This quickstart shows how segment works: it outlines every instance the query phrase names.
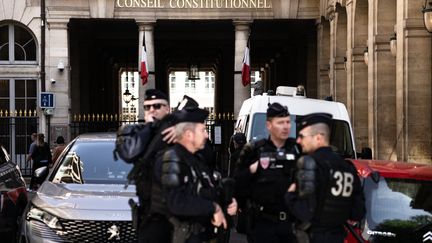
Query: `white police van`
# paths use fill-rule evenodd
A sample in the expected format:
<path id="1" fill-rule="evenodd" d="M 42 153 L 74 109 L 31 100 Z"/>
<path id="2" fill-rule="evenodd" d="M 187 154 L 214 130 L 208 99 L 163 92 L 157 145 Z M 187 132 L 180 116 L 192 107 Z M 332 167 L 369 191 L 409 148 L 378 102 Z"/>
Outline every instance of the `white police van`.
<path id="1" fill-rule="evenodd" d="M 369 148 L 362 149 L 364 154 L 357 154 L 354 139 L 352 128 L 347 110 L 344 104 L 338 102 L 315 99 L 306 98 L 303 86 L 295 87 L 279 86 L 276 91 L 276 95 L 265 94 L 254 96 L 244 101 L 240 110 L 235 127 L 234 131 L 244 133 L 248 142 L 252 140 L 256 140 L 268 137 L 268 132 L 266 128 L 266 111 L 269 103 L 277 102 L 288 107 L 291 119 L 291 132 L 290 137 L 296 137 L 297 133 L 296 119 L 311 113 L 322 112 L 332 114 L 333 118 L 332 132 L 330 142 L 335 151 L 344 157 L 349 158 L 357 158 L 358 155 L 363 158 L 367 158 L 371 157 L 371 152 Z"/>

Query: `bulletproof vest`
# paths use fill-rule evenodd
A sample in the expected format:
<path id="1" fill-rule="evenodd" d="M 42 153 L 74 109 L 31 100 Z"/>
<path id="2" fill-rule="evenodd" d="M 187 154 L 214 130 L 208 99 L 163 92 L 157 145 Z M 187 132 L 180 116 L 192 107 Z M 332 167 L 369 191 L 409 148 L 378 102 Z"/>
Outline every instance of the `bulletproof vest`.
<path id="1" fill-rule="evenodd" d="M 135 170 L 138 170 L 137 174 L 135 177 L 136 193 L 139 199 L 140 205 L 144 208 L 147 213 L 150 208 L 152 203 L 151 198 L 152 194 L 155 189 L 152 184 L 153 172 L 153 168 L 158 152 L 162 152 L 166 149 L 168 145 L 162 140 L 161 132 L 172 125 L 172 117 L 169 115 L 162 120 L 154 124 L 153 128 L 155 131 L 154 135 L 150 142 L 144 155 L 140 158 L 138 162 L 134 164 L 134 167 L 139 167 Z"/>
<path id="2" fill-rule="evenodd" d="M 183 182 L 176 180 L 170 182 L 175 184 L 180 183 L 186 183 L 186 186 L 191 188 L 193 192 L 202 197 L 214 201 L 216 201 L 218 195 L 216 189 L 218 182 L 208 169 L 201 158 L 197 158 L 186 156 L 180 151 L 179 151 L 174 147 L 166 151 L 164 155 L 167 153 L 174 152 L 179 160 L 170 162 L 179 165 L 175 167 L 182 168 L 174 173 L 180 172 L 177 174 L 179 178 L 187 178 Z M 158 183 L 152 183 L 151 208 L 151 212 L 154 213 L 168 214 L 169 213 L 164 195 L 162 189 L 162 185 Z M 164 181 L 163 176 L 161 181 Z"/>
<path id="3" fill-rule="evenodd" d="M 252 200 L 256 203 L 263 205 L 275 204 L 280 202 L 288 187 L 292 182 L 293 174 L 296 166 L 295 162 L 300 152 L 296 151 L 295 142 L 293 139 L 289 138 L 281 149 L 277 149 L 270 145 L 268 140 L 264 140 L 264 143 L 259 141 L 256 144 L 254 150 L 257 150 L 259 157 L 258 159 L 260 168 L 257 172 L 255 184 L 253 187 Z"/>
<path id="4" fill-rule="evenodd" d="M 218 197 L 217 187 L 219 182 L 217 176 L 209 169 L 208 165 L 204 164 L 205 159 L 202 154 L 197 160 L 193 161 L 186 160 L 186 162 L 190 167 L 190 175 L 193 178 L 192 183 L 194 188 L 198 195 L 202 197 L 213 201 L 217 201 Z"/>
<path id="5" fill-rule="evenodd" d="M 312 155 L 317 162 L 319 177 L 318 185 L 320 189 L 317 196 L 318 205 L 314 219 L 314 223 L 318 225 L 333 226 L 339 226 L 348 220 L 353 202 L 354 183 L 356 174 L 356 172 L 351 164 L 345 161 L 341 158 L 337 156 L 328 157 L 324 156 L 316 156 Z M 330 158 L 333 161 L 329 161 Z"/>
<path id="6" fill-rule="evenodd" d="M 169 210 L 166 204 L 166 202 L 163 190 L 161 184 L 157 183 L 154 183 L 154 180 L 151 186 L 151 204 L 150 210 L 150 214 L 156 213 L 164 215 L 169 215 Z"/>

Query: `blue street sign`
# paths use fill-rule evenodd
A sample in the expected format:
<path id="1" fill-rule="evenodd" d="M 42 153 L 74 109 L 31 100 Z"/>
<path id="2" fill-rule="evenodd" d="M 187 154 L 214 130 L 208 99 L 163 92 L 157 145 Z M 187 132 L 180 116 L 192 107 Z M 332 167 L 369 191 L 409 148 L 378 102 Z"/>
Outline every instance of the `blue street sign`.
<path id="1" fill-rule="evenodd" d="M 40 95 L 40 108 L 55 108 L 55 98 L 54 93 L 48 92 L 41 92 Z"/>

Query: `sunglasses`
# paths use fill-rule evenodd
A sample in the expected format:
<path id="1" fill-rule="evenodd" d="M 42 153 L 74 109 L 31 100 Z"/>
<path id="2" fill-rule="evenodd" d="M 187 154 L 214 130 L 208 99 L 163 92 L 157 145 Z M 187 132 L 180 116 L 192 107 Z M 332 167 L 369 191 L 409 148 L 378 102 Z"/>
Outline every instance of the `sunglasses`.
<path id="1" fill-rule="evenodd" d="M 312 137 L 318 135 L 323 135 L 323 133 L 322 133 L 318 132 L 320 133 L 305 134 L 298 133 L 300 134 L 296 137 L 302 139 L 306 137 Z"/>
<path id="2" fill-rule="evenodd" d="M 304 139 L 304 138 L 310 136 L 314 136 L 318 134 L 303 134 L 299 133 L 297 137 L 297 138 Z"/>
<path id="3" fill-rule="evenodd" d="M 156 103 L 154 104 L 146 105 L 142 106 L 145 108 L 143 109 L 147 111 L 151 109 L 152 106 L 154 110 L 159 110 L 162 106 L 166 106 L 166 104 Z"/>

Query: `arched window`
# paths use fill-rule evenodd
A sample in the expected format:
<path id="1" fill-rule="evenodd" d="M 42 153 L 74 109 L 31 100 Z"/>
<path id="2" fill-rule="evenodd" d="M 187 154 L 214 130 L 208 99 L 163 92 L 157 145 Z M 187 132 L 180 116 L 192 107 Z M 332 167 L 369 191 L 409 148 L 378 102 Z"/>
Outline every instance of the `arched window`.
<path id="1" fill-rule="evenodd" d="M 37 87 L 38 83 L 36 70 L 38 70 L 37 55 L 37 45 L 36 40 L 32 32 L 28 30 L 25 26 L 17 22 L 5 21 L 0 22 L 0 66 L 7 66 L 0 69 L 0 142 L 8 151 L 22 170 L 23 174 L 29 174 L 31 170 L 24 161 L 31 141 L 30 134 L 38 131 L 38 118 L 36 114 L 37 106 L 37 96 L 38 92 Z M 9 66 L 18 66 L 23 67 L 10 69 Z M 28 70 L 33 70 L 30 75 Z"/>
<path id="2" fill-rule="evenodd" d="M 0 25 L 0 64 L 23 64 L 36 63 L 36 49 L 37 51 L 35 39 L 31 33 L 23 27 L 19 25 L 12 23 L 5 23 Z"/>

